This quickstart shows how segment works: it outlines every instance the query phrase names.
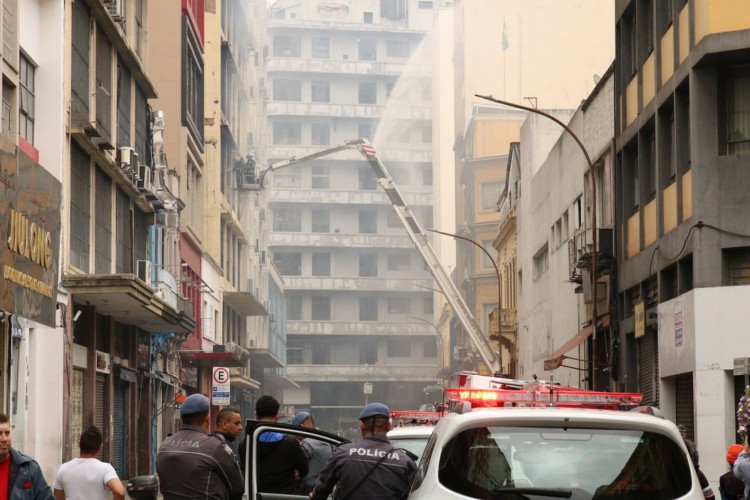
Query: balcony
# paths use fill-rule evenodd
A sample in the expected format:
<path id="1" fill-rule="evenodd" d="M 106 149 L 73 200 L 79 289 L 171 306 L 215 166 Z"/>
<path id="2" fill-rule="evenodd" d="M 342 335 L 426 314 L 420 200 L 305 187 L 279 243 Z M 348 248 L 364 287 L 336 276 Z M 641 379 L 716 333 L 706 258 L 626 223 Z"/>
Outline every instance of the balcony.
<path id="1" fill-rule="evenodd" d="M 378 151 L 378 155 L 385 164 L 387 169 L 388 162 L 395 161 L 405 163 L 428 163 L 432 162 L 432 149 L 430 144 L 390 144 L 387 150 Z M 269 159 L 272 163 L 276 160 L 304 156 L 319 152 L 325 148 L 325 146 L 308 146 L 289 144 L 273 144 L 269 146 Z M 346 150 L 334 154 L 336 156 L 326 157 L 335 160 L 346 160 L 363 161 L 362 155 L 355 150 Z M 356 139 L 352 137 L 348 139 Z"/>
<path id="2" fill-rule="evenodd" d="M 400 62 L 373 61 L 317 59 L 271 57 L 268 61 L 267 66 L 268 73 L 279 72 L 290 72 L 313 73 L 337 75 L 375 75 L 379 77 L 386 76 L 399 76 L 403 71 L 405 64 Z"/>
<path id="3" fill-rule="evenodd" d="M 267 106 L 268 116 L 293 116 L 351 118 L 381 118 L 386 108 L 383 104 L 345 104 L 323 103 L 308 103 L 284 101 L 270 101 Z M 404 120 L 430 120 L 432 116 L 431 109 L 426 106 L 414 106 L 400 107 L 389 111 L 389 117 Z"/>
<path id="4" fill-rule="evenodd" d="M 434 284 L 431 279 L 399 278 L 384 278 L 380 277 L 366 278 L 306 277 L 285 276 L 284 278 L 287 290 L 315 290 L 348 291 L 355 290 L 359 292 L 415 292 L 427 288 L 432 288 Z"/>
<path id="5" fill-rule="evenodd" d="M 517 311 L 514 309 L 503 309 L 501 310 L 496 308 L 491 311 L 489 329 L 490 333 L 496 333 L 498 330 L 498 316 L 499 314 L 500 326 L 500 331 L 503 335 L 508 334 L 512 335 L 517 333 Z"/>
<path id="6" fill-rule="evenodd" d="M 300 203 L 341 204 L 360 205 L 391 204 L 386 195 L 381 190 L 373 191 L 342 191 L 320 190 L 286 189 L 273 187 L 275 188 L 268 191 L 268 199 L 270 203 L 277 202 Z M 404 198 L 410 207 L 423 206 L 431 206 L 433 198 L 431 193 L 402 192 Z M 407 190 L 399 186 L 402 191 Z"/>
<path id="7" fill-rule="evenodd" d="M 415 247 L 407 235 L 350 234 L 336 233 L 304 233 L 274 232 L 269 234 L 268 247 L 339 247 L 362 248 L 378 248 L 411 249 Z M 285 277 L 285 281 L 289 278 Z"/>
<path id="8" fill-rule="evenodd" d="M 232 386 L 247 389 L 251 389 L 260 390 L 260 382 L 251 377 L 249 368 L 245 367 L 230 367 L 230 382 Z"/>
<path id="9" fill-rule="evenodd" d="M 398 381 L 402 380 L 435 382 L 438 370 L 437 365 L 432 365 L 371 365 L 367 366 L 359 365 L 288 365 L 287 370 L 287 376 L 297 382 L 359 381 L 363 382 L 370 381 Z"/>
<path id="10" fill-rule="evenodd" d="M 287 335 L 333 335 L 360 336 L 435 336 L 434 331 L 430 325 L 425 323 L 397 322 L 366 322 L 358 321 L 354 322 L 340 321 L 291 321 L 287 320 Z"/>

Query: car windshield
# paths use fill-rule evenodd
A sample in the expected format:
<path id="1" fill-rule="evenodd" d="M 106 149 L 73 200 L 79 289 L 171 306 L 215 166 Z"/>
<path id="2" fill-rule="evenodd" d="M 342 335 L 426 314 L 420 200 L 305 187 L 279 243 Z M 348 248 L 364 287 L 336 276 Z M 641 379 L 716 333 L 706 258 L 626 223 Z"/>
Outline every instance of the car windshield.
<path id="1" fill-rule="evenodd" d="M 536 496 L 533 489 L 563 489 L 571 492 L 571 498 L 584 500 L 627 499 L 673 499 L 684 495 L 691 489 L 691 472 L 684 454 L 676 443 L 664 435 L 636 430 L 506 427 L 480 427 L 463 431 L 448 442 L 442 450 L 439 467 L 439 482 L 452 491 L 474 498 L 507 498 L 522 493 L 526 499 L 550 497 L 540 490 Z"/>
<path id="2" fill-rule="evenodd" d="M 392 445 L 397 448 L 402 448 L 421 458 L 421 457 L 429 439 L 429 434 L 422 437 L 401 437 L 397 438 L 389 437 Z"/>

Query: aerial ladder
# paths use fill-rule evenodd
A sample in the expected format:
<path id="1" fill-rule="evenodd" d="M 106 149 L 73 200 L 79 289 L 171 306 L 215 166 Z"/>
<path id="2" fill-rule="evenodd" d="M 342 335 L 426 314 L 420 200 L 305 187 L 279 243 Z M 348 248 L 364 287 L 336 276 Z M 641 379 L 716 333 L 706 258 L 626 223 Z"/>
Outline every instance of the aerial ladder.
<path id="1" fill-rule="evenodd" d="M 440 263 L 426 235 L 382 162 L 377 156 L 375 148 L 365 139 L 348 140 L 337 146 L 325 149 L 309 155 L 281 160 L 270 165 L 257 176 L 257 183 L 251 178 L 251 185 L 261 191 L 266 174 L 279 169 L 346 150 L 356 150 L 362 154 L 376 175 L 378 184 L 385 192 L 414 245 L 419 252 L 436 282 L 464 329 L 468 334 L 482 361 L 492 373 L 501 371 L 499 359 L 474 319 L 458 289 Z M 251 172 L 244 177 L 255 176 L 255 172 Z"/>

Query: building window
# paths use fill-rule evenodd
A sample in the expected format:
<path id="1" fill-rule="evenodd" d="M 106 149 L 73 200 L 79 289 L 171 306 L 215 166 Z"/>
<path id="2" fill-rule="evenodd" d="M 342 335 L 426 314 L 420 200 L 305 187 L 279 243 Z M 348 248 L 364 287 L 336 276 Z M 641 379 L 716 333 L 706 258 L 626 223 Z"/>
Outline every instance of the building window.
<path id="1" fill-rule="evenodd" d="M 387 217 L 387 227 L 392 229 L 395 228 L 403 228 L 402 223 L 396 211 L 394 210 L 389 210 Z"/>
<path id="2" fill-rule="evenodd" d="M 656 190 L 656 155 L 655 132 L 652 130 L 646 133 L 646 143 L 648 159 L 648 164 L 645 165 L 644 179 L 644 192 L 646 195 L 648 201 L 649 201 L 655 198 Z"/>
<path id="3" fill-rule="evenodd" d="M 136 0 L 135 17 L 136 30 L 135 37 L 136 48 L 136 52 L 142 59 L 142 50 L 143 28 L 143 4 L 144 0 Z"/>
<path id="4" fill-rule="evenodd" d="M 626 216 L 630 216 L 639 210 L 640 198 L 639 174 L 638 163 L 638 154 L 637 147 L 633 145 L 625 149 L 623 153 L 623 178 L 624 200 L 626 212 Z"/>
<path id="5" fill-rule="evenodd" d="M 411 313 L 411 302 L 409 298 L 395 297 L 389 297 L 387 300 L 387 310 L 389 314 L 398 315 L 405 315 Z"/>
<path id="6" fill-rule="evenodd" d="M 290 166 L 273 173 L 273 183 L 274 187 L 283 188 L 302 188 L 302 175 L 298 166 Z"/>
<path id="7" fill-rule="evenodd" d="M 359 85 L 358 100 L 359 104 L 377 104 L 377 87 L 375 82 L 360 82 Z"/>
<path id="8" fill-rule="evenodd" d="M 283 208 L 279 208 L 273 210 L 273 230 L 280 232 L 301 232 L 301 209 Z"/>
<path id="9" fill-rule="evenodd" d="M 90 16 L 89 11 L 82 2 L 73 2 L 72 7 L 72 27 L 71 78 L 72 106 L 73 118 L 78 122 L 88 121 L 89 116 L 89 61 L 90 47 L 89 24 Z"/>
<path id="10" fill-rule="evenodd" d="M 2 56 L 11 66 L 15 66 L 16 62 L 17 46 L 17 19 L 16 15 L 17 9 L 17 0 L 2 0 L 3 42 L 3 49 Z"/>
<path id="11" fill-rule="evenodd" d="M 312 145 L 330 145 L 330 125 L 326 123 L 313 123 L 311 127 L 311 141 Z"/>
<path id="12" fill-rule="evenodd" d="M 134 147 L 139 156 L 141 163 L 148 165 L 151 163 L 151 141 L 149 135 L 149 125 L 150 119 L 148 107 L 148 102 L 143 91 L 136 85 L 135 96 L 135 142 Z M 193 186 L 195 189 L 195 182 Z"/>
<path id="13" fill-rule="evenodd" d="M 497 250 L 493 246 L 493 240 L 482 240 L 482 247 L 491 255 L 492 259 L 485 254 L 485 252 L 481 252 L 482 254 L 482 258 L 481 260 L 483 269 L 494 269 L 494 264 L 497 260 Z"/>
<path id="14" fill-rule="evenodd" d="M 311 169 L 311 185 L 312 189 L 330 189 L 330 174 L 329 167 L 325 166 L 313 166 Z"/>
<path id="15" fill-rule="evenodd" d="M 313 80 L 311 83 L 311 98 L 312 102 L 322 102 L 326 103 L 330 102 L 330 82 L 325 80 Z"/>
<path id="16" fill-rule="evenodd" d="M 362 38 L 358 40 L 358 59 L 361 61 L 377 61 L 377 41 L 374 39 L 366 38 Z"/>
<path id="17" fill-rule="evenodd" d="M 411 267 L 410 265 L 411 257 L 410 253 L 392 253 L 388 254 L 387 261 L 387 267 L 388 271 L 410 271 Z"/>
<path id="18" fill-rule="evenodd" d="M 331 317 L 331 300 L 329 296 L 311 296 L 311 303 L 312 307 L 311 312 L 311 319 L 314 321 L 330 321 Z"/>
<path id="19" fill-rule="evenodd" d="M 273 255 L 274 264 L 277 268 L 280 274 L 284 276 L 302 276 L 302 267 L 301 260 L 302 256 L 301 252 L 281 252 L 275 251 Z"/>
<path id="20" fill-rule="evenodd" d="M 3 102 L 2 117 L 2 134 L 10 138 L 14 137 L 16 134 L 13 120 L 14 98 L 14 87 L 12 86 L 3 79 L 2 90 L 2 98 Z"/>
<path id="21" fill-rule="evenodd" d="M 432 127 L 429 123 L 421 128 L 422 135 L 421 139 L 423 144 L 431 144 L 432 142 Z"/>
<path id="22" fill-rule="evenodd" d="M 373 24 L 373 13 L 371 12 L 364 12 L 363 15 L 363 23 L 366 24 Z"/>
<path id="23" fill-rule="evenodd" d="M 378 348 L 377 341 L 367 339 L 359 342 L 359 351 L 360 365 L 367 364 L 373 364 L 377 363 L 378 359 Z"/>
<path id="24" fill-rule="evenodd" d="M 498 201 L 503 187 L 503 182 L 489 182 L 487 183 L 482 183 L 480 187 L 481 191 L 480 206 L 480 210 L 483 211 L 496 210 Z"/>
<path id="25" fill-rule="evenodd" d="M 377 277 L 377 267 L 378 254 L 359 254 L 359 277 Z"/>
<path id="26" fill-rule="evenodd" d="M 127 147 L 131 146 L 131 138 L 130 129 L 131 123 L 130 119 L 131 101 L 131 86 L 132 82 L 130 73 L 123 61 L 119 59 L 117 69 L 117 143 L 118 147 Z"/>
<path id="27" fill-rule="evenodd" d="M 315 59 L 330 59 L 330 41 L 328 37 L 312 37 L 311 42 L 311 57 Z"/>
<path id="28" fill-rule="evenodd" d="M 94 214 L 95 220 L 95 263 L 94 265 L 96 274 L 110 274 L 112 271 L 111 267 L 112 257 L 112 179 L 101 170 L 97 168 L 95 178 L 95 203 L 96 209 Z"/>
<path id="29" fill-rule="evenodd" d="M 374 210 L 365 209 L 367 210 L 359 210 L 359 234 L 377 234 L 377 212 Z"/>
<path id="30" fill-rule="evenodd" d="M 328 342 L 317 342 L 312 345 L 312 365 L 330 365 L 332 361 L 332 355 L 333 345 Z"/>
<path id="31" fill-rule="evenodd" d="M 201 45 L 192 28 L 188 16 L 183 16 L 183 50 L 182 73 L 183 88 L 182 103 L 182 119 L 184 124 L 199 144 L 203 143 L 204 125 L 204 69 Z"/>
<path id="32" fill-rule="evenodd" d="M 321 277 L 326 277 L 331 276 L 331 254 L 328 252 L 312 252 L 312 276 Z"/>
<path id="33" fill-rule="evenodd" d="M 359 190 L 377 190 L 377 180 L 372 168 L 368 167 L 359 167 L 358 186 Z"/>
<path id="34" fill-rule="evenodd" d="M 284 57 L 297 58 L 301 57 L 301 41 L 300 37 L 292 36 L 282 36 L 281 35 L 273 37 L 273 57 Z"/>
<path id="35" fill-rule="evenodd" d="M 742 71 L 728 74 L 725 80 L 726 132 L 726 154 L 750 154 L 750 69 L 746 68 Z"/>
<path id="36" fill-rule="evenodd" d="M 273 138 L 274 144 L 281 145 L 301 145 L 301 123 L 277 122 L 273 124 Z"/>
<path id="37" fill-rule="evenodd" d="M 292 321 L 302 321 L 302 295 L 286 295 L 286 308 L 287 314 L 286 319 Z"/>
<path id="38" fill-rule="evenodd" d="M 411 180 L 409 167 L 393 167 L 390 171 L 391 176 L 393 180 L 397 186 L 402 186 L 410 184 Z"/>
<path id="39" fill-rule="evenodd" d="M 408 58 L 410 55 L 410 42 L 405 40 L 387 40 L 386 43 L 386 56 L 392 58 Z"/>
<path id="40" fill-rule="evenodd" d="M 423 169 L 422 174 L 422 184 L 425 186 L 432 186 L 433 184 L 433 175 L 432 168 L 427 168 Z"/>
<path id="41" fill-rule="evenodd" d="M 132 223 L 132 215 L 130 197 L 119 187 L 116 191 L 115 205 L 116 209 L 116 247 L 115 245 L 116 254 L 115 273 L 133 273 L 133 246 Z"/>
<path id="42" fill-rule="evenodd" d="M 301 80 L 297 79 L 288 79 L 276 78 L 273 83 L 273 98 L 277 101 L 284 101 L 301 102 Z"/>
<path id="43" fill-rule="evenodd" d="M 411 357 L 411 343 L 409 340 L 393 339 L 389 339 L 387 342 L 387 356 L 390 358 L 407 358 Z"/>
<path id="44" fill-rule="evenodd" d="M 111 45 L 105 34 L 99 29 L 97 33 L 96 62 L 96 113 L 97 131 L 107 142 L 111 141 L 111 105 L 112 83 L 112 50 Z"/>
<path id="45" fill-rule="evenodd" d="M 544 245 L 542 249 L 534 255 L 533 260 L 533 279 L 536 280 L 540 278 L 548 269 L 549 264 L 548 259 L 548 246 Z"/>
<path id="46" fill-rule="evenodd" d="M 386 99 L 390 99 L 391 96 L 395 87 L 395 83 L 391 82 L 387 82 L 386 85 Z"/>
<path id="47" fill-rule="evenodd" d="M 313 233 L 330 233 L 330 210 L 326 209 L 313 209 L 311 212 L 311 229 Z"/>
<path id="48" fill-rule="evenodd" d="M 396 20 L 406 18 L 406 0 L 380 0 L 380 14 L 382 18 Z"/>
<path id="49" fill-rule="evenodd" d="M 426 314 L 433 314 L 434 312 L 434 301 L 432 297 L 426 297 L 423 301 L 423 313 Z"/>
<path id="50" fill-rule="evenodd" d="M 424 339 L 423 342 L 423 358 L 436 358 L 438 354 L 437 343 L 434 339 Z"/>
<path id="51" fill-rule="evenodd" d="M 359 321 L 378 321 L 377 306 L 377 298 L 373 297 L 360 297 L 358 302 L 359 304 Z"/>
<path id="52" fill-rule="evenodd" d="M 300 365 L 304 364 L 304 348 L 299 342 L 289 341 L 289 344 L 287 348 L 287 365 Z"/>
<path id="53" fill-rule="evenodd" d="M 90 157 L 74 143 L 71 148 L 71 201 L 70 222 L 71 232 L 70 264 L 83 271 L 88 273 L 89 265 L 90 237 L 89 227 L 91 214 L 90 203 L 91 186 L 90 169 Z"/>
<path id="54" fill-rule="evenodd" d="M 20 61 L 19 77 L 20 89 L 19 118 L 19 134 L 30 144 L 34 144 L 35 97 L 35 66 L 22 53 Z"/>

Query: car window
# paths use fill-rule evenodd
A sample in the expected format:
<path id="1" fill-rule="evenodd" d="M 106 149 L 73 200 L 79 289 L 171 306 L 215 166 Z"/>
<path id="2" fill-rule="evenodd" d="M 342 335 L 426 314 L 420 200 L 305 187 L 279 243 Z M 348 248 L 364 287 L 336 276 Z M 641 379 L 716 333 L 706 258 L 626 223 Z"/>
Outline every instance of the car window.
<path id="1" fill-rule="evenodd" d="M 418 457 L 421 457 L 424 450 L 427 444 L 429 435 L 422 437 L 415 437 L 393 438 L 389 438 L 389 439 L 394 447 L 404 449 L 412 453 Z"/>
<path id="2" fill-rule="evenodd" d="M 669 438 L 660 434 L 632 430 L 480 427 L 463 431 L 448 442 L 442 450 L 439 468 L 439 482 L 453 491 L 474 498 L 490 498 L 493 492 L 506 488 L 559 488 L 572 490 L 574 498 L 599 500 L 629 498 L 649 499 L 676 498 L 684 495 L 691 489 L 691 472 L 684 454 L 677 444 Z"/>
<path id="3" fill-rule="evenodd" d="M 428 441 L 419 463 L 412 485 L 411 491 L 414 491 L 420 487 L 425 478 L 434 449 L 437 438 L 437 435 L 433 432 Z"/>

